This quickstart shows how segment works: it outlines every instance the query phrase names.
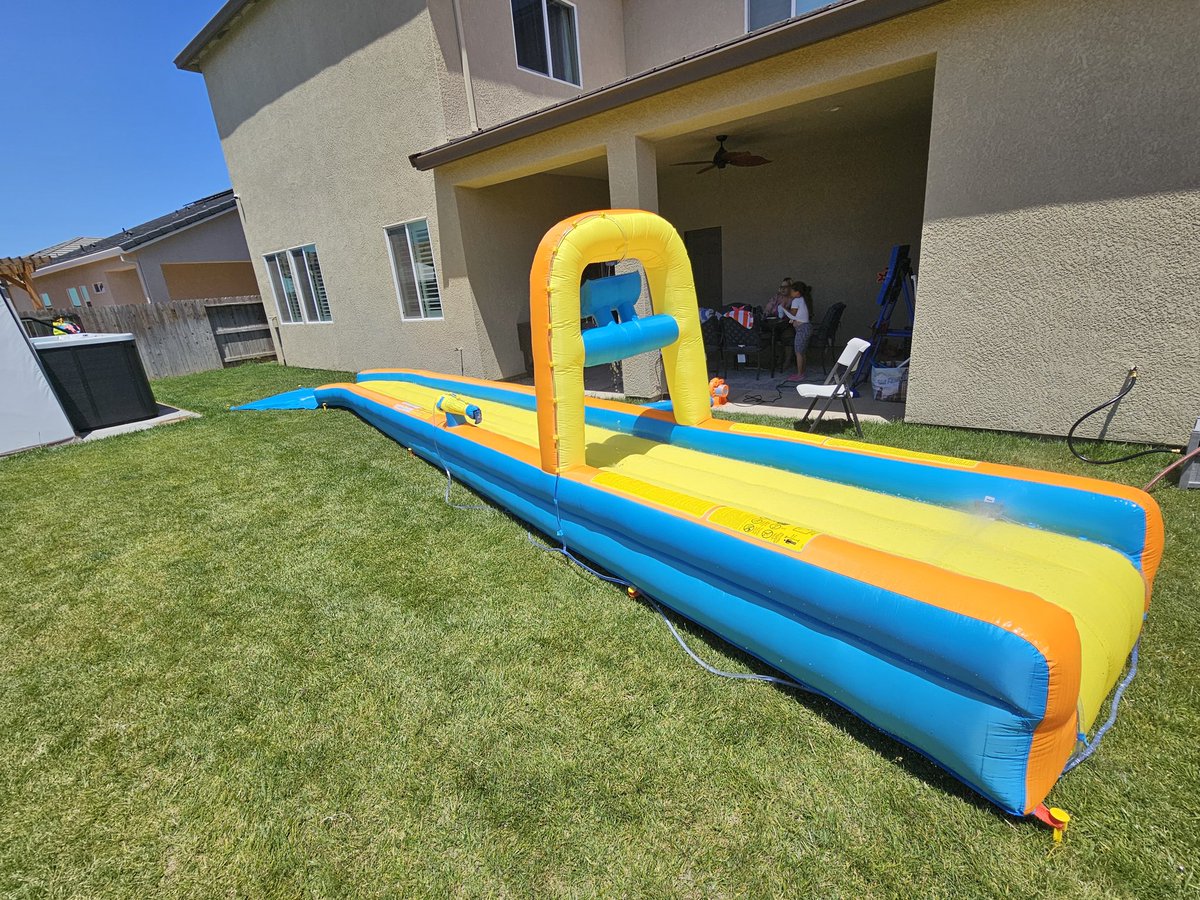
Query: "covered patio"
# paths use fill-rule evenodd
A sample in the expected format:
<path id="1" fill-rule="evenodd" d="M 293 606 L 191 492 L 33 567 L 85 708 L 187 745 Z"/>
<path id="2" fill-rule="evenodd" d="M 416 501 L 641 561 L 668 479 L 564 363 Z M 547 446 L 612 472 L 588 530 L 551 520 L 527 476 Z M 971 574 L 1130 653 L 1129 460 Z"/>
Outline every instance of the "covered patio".
<path id="1" fill-rule="evenodd" d="M 519 378 L 528 371 L 528 263 L 544 232 L 563 217 L 589 208 L 634 207 L 656 210 L 676 227 L 688 248 L 700 305 L 720 311 L 736 303 L 761 310 L 786 275 L 811 284 L 814 325 L 836 304 L 844 306 L 832 356 L 852 337 L 869 337 L 878 316 L 879 276 L 894 245 L 909 245 L 914 268 L 919 266 L 934 80 L 933 59 L 898 73 L 879 73 L 876 80 L 746 116 L 710 117 L 704 124 L 664 123 L 657 133 L 592 148 L 567 161 L 557 157 L 516 170 L 469 178 L 437 169 L 445 271 L 451 289 L 468 287 L 477 299 L 481 325 L 494 358 L 481 362 L 501 377 Z M 735 408 L 768 415 L 795 416 L 805 405 L 783 378 L 795 368 L 782 335 L 775 373 L 764 358 L 761 376 L 739 365 L 737 350 L 709 361 L 713 373 L 728 371 Z M 608 365 L 588 372 L 589 391 L 654 399 L 666 390 L 654 354 L 625 361 L 615 372 Z M 754 166 L 692 164 L 714 157 L 717 135 L 728 135 L 726 147 L 768 161 Z M 872 402 L 868 383 L 860 392 L 860 414 L 888 421 L 903 417 L 904 403 Z M 820 382 L 825 374 L 815 345 L 807 380 Z M 610 272 L 637 265 L 611 260 Z M 445 225 L 458 222 L 461 241 Z"/>
<path id="2" fill-rule="evenodd" d="M 811 401 L 801 397 L 796 390 L 797 382 L 787 380 L 786 375 L 778 373 L 772 378 L 767 372 L 757 373 L 754 367 L 731 365 L 724 377 L 730 388 L 729 401 L 721 411 L 765 416 L 799 421 Z M 853 404 L 860 421 L 879 423 L 902 421 L 905 413 L 905 403 L 872 399 L 869 382 L 860 386 Z M 619 399 L 626 396 L 620 365 L 585 368 L 585 394 L 605 399 Z M 849 424 L 839 404 L 834 402 L 824 417 L 824 422 Z M 813 365 L 804 383 L 819 384 L 825 380 L 825 371 L 818 365 Z M 526 374 L 513 379 L 516 383 L 533 385 L 533 375 Z"/>

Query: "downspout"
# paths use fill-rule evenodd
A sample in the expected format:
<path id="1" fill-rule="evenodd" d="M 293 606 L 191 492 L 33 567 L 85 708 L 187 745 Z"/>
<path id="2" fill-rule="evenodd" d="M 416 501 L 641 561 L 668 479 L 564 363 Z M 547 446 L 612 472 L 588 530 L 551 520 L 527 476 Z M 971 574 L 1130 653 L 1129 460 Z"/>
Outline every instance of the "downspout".
<path id="1" fill-rule="evenodd" d="M 153 302 L 144 276 L 139 258 L 135 255 L 131 260 L 122 253 L 120 260 L 127 262 L 133 261 L 137 274 L 147 302 L 149 304 Z"/>
<path id="2" fill-rule="evenodd" d="M 460 56 L 470 129 L 474 132 L 479 130 L 473 86 L 470 72 L 468 55 L 465 43 L 465 32 L 461 15 L 460 0 L 451 0 L 455 20 L 456 36 L 460 52 Z"/>
<path id="3" fill-rule="evenodd" d="M 259 282 L 260 297 L 275 351 L 277 360 L 285 368 L 287 364 L 282 339 L 282 330 L 278 316 L 271 313 L 266 301 L 267 294 L 261 290 L 263 282 Z M 243 230 L 243 236 L 247 231 L 246 225 L 247 217 L 241 195 L 234 192 L 235 206 L 239 216 L 239 221 Z M 258 270 L 255 266 L 255 279 L 258 281 Z M 253 267 L 253 260 L 250 261 Z"/>

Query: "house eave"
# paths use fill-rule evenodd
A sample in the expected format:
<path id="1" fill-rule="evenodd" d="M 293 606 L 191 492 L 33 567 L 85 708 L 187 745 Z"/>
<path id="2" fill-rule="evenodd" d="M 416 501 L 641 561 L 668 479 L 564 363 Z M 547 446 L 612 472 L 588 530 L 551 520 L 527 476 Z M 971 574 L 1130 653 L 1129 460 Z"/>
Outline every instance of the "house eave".
<path id="1" fill-rule="evenodd" d="M 54 263 L 38 268 L 33 272 L 35 278 L 106 260 L 121 256 L 126 251 L 118 245 L 89 255 L 74 258 L 58 263 Z"/>
<path id="2" fill-rule="evenodd" d="M 408 158 L 415 169 L 425 171 L 640 100 L 807 46 L 821 42 L 941 3 L 946 0 L 843 0 L 823 8 L 768 28 L 740 36 L 722 44 L 553 105 L 412 155 Z"/>
<path id="3" fill-rule="evenodd" d="M 249 6 L 258 0 L 228 0 L 177 56 L 173 62 L 178 69 L 200 73 L 201 69 L 199 65 L 199 58 L 207 48 L 227 32 L 232 22 Z"/>

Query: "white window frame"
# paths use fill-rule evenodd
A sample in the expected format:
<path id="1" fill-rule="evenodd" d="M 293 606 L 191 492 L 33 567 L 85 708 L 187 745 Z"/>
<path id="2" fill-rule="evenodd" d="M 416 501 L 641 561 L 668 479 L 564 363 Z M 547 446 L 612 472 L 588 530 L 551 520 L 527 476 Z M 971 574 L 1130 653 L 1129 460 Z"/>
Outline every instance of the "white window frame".
<path id="1" fill-rule="evenodd" d="M 774 25 L 791 18 L 808 13 L 814 12 L 834 2 L 834 0 L 823 0 L 820 5 L 812 8 L 801 11 L 797 11 L 798 5 L 802 4 L 806 5 L 810 0 L 790 0 L 790 16 L 771 24 Z M 744 25 L 743 29 L 744 33 L 750 33 L 749 20 L 749 7 L 751 0 L 744 0 L 743 4 L 744 18 Z M 772 27 L 769 25 L 763 25 L 760 28 Z"/>
<path id="2" fill-rule="evenodd" d="M 278 322 L 281 326 L 290 325 L 330 325 L 334 323 L 330 300 L 326 289 L 326 301 L 329 306 L 330 319 L 309 319 L 303 295 L 299 291 L 299 284 L 297 288 L 301 319 L 297 321 L 284 320 L 281 302 L 270 274 L 269 258 L 282 254 L 287 254 L 290 269 L 295 269 L 295 260 L 292 254 L 299 250 L 303 254 L 304 249 L 311 246 L 316 252 L 317 246 L 316 241 L 307 241 L 297 245 L 268 252 L 263 255 L 264 265 L 267 269 L 267 281 L 270 285 L 275 302 Z M 312 292 L 315 309 L 316 306 L 316 287 L 306 261 L 304 267 L 304 272 Z M 322 269 L 322 279 L 324 284 L 324 273 Z M 293 271 L 293 279 L 298 278 Z"/>
<path id="3" fill-rule="evenodd" d="M 442 299 L 440 279 L 438 275 L 439 269 L 433 245 L 433 233 L 427 217 L 415 217 L 385 226 L 384 231 L 385 246 L 390 262 L 397 299 L 402 321 L 415 323 L 424 322 L 445 322 L 445 309 Z M 409 257 L 415 267 L 417 260 L 413 251 L 411 235 L 406 226 L 418 222 L 424 222 L 429 235 L 430 247 L 435 278 L 438 284 L 440 311 L 439 316 L 430 316 L 410 317 L 405 314 L 404 299 L 398 273 L 398 265 L 391 244 L 390 232 L 403 227 L 409 250 Z M 420 279 L 414 267 L 413 275 L 415 284 L 420 284 Z M 422 304 L 418 286 L 418 305 Z"/>
<path id="4" fill-rule="evenodd" d="M 580 19 L 577 5 L 569 0 L 552 0 L 570 8 L 573 12 L 575 48 L 575 57 L 577 62 L 579 77 L 579 84 L 558 78 L 552 74 L 554 68 L 552 59 L 547 0 L 541 0 L 543 16 L 543 26 L 548 72 L 544 73 L 521 65 L 519 61 L 519 50 L 516 36 L 515 21 L 512 17 L 511 0 L 509 0 L 509 18 L 512 25 L 514 57 L 517 69 L 572 87 L 582 89 L 583 74 L 582 70 L 583 66 L 579 35 L 580 29 Z"/>

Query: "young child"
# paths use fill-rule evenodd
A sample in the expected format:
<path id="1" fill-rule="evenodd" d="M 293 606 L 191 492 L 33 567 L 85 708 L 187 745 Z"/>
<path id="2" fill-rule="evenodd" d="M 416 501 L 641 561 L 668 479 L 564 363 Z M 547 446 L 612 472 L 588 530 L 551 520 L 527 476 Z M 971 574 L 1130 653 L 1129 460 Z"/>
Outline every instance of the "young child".
<path id="1" fill-rule="evenodd" d="M 810 287 L 802 281 L 794 281 L 789 288 L 789 298 L 786 304 L 780 308 L 781 313 L 789 319 L 794 329 L 794 350 L 796 359 L 797 373 L 790 380 L 803 380 L 805 373 L 805 354 L 812 331 L 809 304 Z"/>

